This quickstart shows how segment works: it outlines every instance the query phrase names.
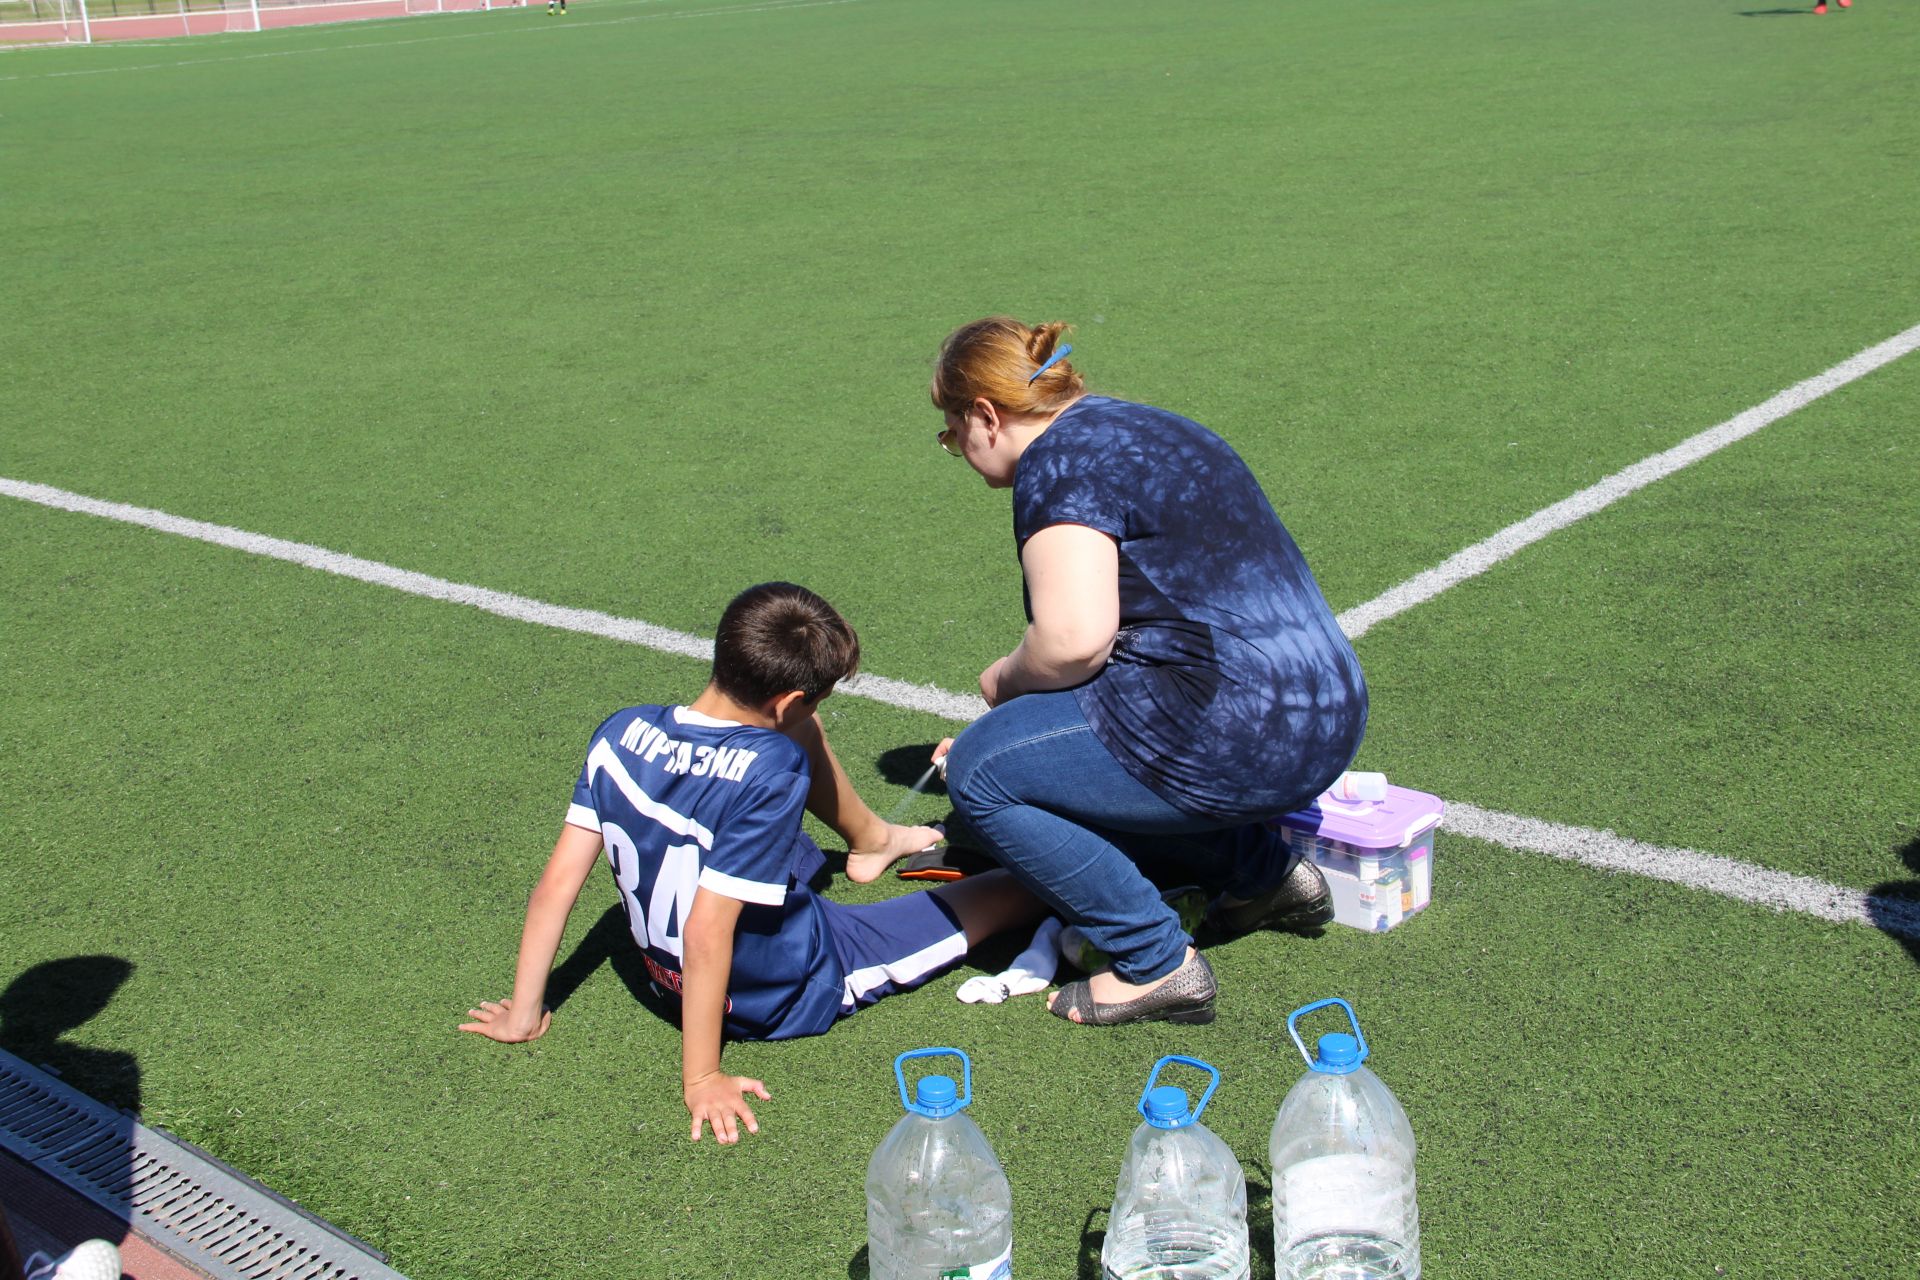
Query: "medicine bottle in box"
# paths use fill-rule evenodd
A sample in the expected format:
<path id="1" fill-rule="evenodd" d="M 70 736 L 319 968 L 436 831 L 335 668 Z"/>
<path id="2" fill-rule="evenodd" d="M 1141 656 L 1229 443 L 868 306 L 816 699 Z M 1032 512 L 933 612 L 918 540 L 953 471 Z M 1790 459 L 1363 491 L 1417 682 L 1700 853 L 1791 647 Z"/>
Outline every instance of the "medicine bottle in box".
<path id="1" fill-rule="evenodd" d="M 1430 904 L 1433 878 L 1433 849 L 1444 806 L 1437 796 L 1389 784 L 1383 800 L 1342 801 L 1327 792 L 1307 808 L 1284 815 L 1273 823 L 1290 848 L 1311 859 L 1327 879 L 1333 895 L 1336 923 L 1372 932 L 1389 930 Z"/>

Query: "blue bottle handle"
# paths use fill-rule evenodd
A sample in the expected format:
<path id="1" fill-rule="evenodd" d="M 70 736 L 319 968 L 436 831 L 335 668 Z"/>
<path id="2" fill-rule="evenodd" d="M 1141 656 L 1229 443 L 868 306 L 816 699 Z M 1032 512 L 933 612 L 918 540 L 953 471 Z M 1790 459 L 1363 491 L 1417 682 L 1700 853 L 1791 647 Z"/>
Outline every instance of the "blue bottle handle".
<path id="1" fill-rule="evenodd" d="M 1287 1030 L 1309 1067 L 1313 1066 L 1315 1059 L 1313 1054 L 1308 1051 L 1297 1030 L 1296 1023 L 1303 1015 L 1322 1008 L 1337 1005 L 1346 1012 L 1359 1045 L 1359 1060 L 1364 1061 L 1369 1052 L 1366 1042 L 1357 1022 L 1357 1018 L 1348 1002 L 1340 998 L 1328 998 L 1308 1004 L 1292 1012 L 1287 1018 Z"/>
<path id="2" fill-rule="evenodd" d="M 915 1108 L 910 1098 L 904 1072 L 904 1065 L 908 1060 L 936 1056 L 949 1055 L 958 1057 L 963 1065 L 963 1078 L 962 1095 L 956 1105 L 956 1110 L 964 1110 L 971 1102 L 971 1066 L 969 1057 L 964 1051 L 947 1047 L 936 1047 L 904 1052 L 896 1058 L 895 1068 L 902 1104 L 909 1112 Z"/>
<path id="3" fill-rule="evenodd" d="M 1146 1085 L 1141 1094 L 1136 1108 L 1143 1117 L 1147 1116 L 1147 1096 L 1153 1090 L 1162 1071 L 1168 1064 L 1177 1063 L 1186 1065 L 1208 1072 L 1212 1078 L 1199 1103 L 1192 1111 L 1192 1122 L 1197 1122 L 1220 1083 L 1220 1072 L 1211 1065 L 1196 1058 L 1180 1055 L 1172 1055 L 1161 1058 L 1153 1067 Z"/>

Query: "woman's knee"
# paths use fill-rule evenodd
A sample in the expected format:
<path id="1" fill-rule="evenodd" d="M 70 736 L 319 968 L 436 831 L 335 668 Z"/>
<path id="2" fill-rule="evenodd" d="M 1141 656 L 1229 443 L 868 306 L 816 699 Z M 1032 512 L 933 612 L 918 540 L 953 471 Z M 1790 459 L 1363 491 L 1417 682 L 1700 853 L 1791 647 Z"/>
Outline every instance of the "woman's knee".
<path id="1" fill-rule="evenodd" d="M 946 782 L 949 799 L 961 816 L 971 818 L 1007 802 L 1004 794 L 997 785 L 992 770 L 987 766 L 991 754 L 982 746 L 981 735 L 970 735 L 963 731 L 955 741 L 947 757 Z"/>
<path id="2" fill-rule="evenodd" d="M 1026 803 L 1032 788 L 1029 780 L 1056 762 L 1062 745 L 1078 735 L 1091 736 L 1071 693 L 1044 693 L 1023 696 L 994 709 L 961 732 L 950 751 L 946 776 L 949 795 L 962 814 L 988 812 L 997 808 Z"/>

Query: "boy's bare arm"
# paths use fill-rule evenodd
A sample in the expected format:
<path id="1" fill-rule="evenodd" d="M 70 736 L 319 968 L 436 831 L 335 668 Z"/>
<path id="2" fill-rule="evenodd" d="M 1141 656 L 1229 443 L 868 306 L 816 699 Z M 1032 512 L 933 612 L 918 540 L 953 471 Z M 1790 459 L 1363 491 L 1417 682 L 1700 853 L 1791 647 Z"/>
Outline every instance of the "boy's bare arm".
<path id="1" fill-rule="evenodd" d="M 499 1002 L 486 1001 L 468 1012 L 473 1021 L 462 1024 L 459 1029 L 511 1044 L 536 1039 L 549 1028 L 551 1015 L 543 1007 L 544 990 L 570 913 L 601 851 L 603 842 L 599 833 L 569 824 L 564 829 L 530 898 L 520 946 L 513 995 Z"/>
<path id="2" fill-rule="evenodd" d="M 763 1100 L 770 1098 L 761 1080 L 726 1075 L 721 1069 L 721 1042 L 736 927 L 743 903 L 703 888 L 697 890 L 682 931 L 682 963 L 683 1096 L 692 1118 L 691 1139 L 698 1142 L 705 1123 L 711 1123 L 716 1141 L 727 1145 L 738 1141 L 738 1122 L 743 1121 L 748 1131 L 758 1133 L 757 1119 L 742 1095 L 750 1091 Z"/>

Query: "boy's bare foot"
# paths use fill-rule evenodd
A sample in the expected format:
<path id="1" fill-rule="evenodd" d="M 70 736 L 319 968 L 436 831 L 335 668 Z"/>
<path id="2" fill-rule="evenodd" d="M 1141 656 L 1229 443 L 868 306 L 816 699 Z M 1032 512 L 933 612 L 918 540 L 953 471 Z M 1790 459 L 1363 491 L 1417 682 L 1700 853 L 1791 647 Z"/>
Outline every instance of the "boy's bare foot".
<path id="1" fill-rule="evenodd" d="M 847 877 L 855 883 L 869 883 L 881 877 L 889 868 L 902 859 L 937 845 L 945 839 L 944 834 L 932 826 L 906 826 L 885 823 L 885 835 L 877 848 L 849 849 L 847 857 Z"/>

